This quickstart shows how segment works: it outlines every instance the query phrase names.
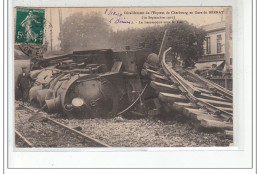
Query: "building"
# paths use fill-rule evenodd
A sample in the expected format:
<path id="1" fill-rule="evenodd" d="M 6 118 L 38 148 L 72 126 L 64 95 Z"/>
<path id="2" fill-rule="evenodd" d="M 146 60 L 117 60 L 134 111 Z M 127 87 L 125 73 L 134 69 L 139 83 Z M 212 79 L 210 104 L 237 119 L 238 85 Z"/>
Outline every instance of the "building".
<path id="1" fill-rule="evenodd" d="M 202 27 L 207 33 L 206 39 L 204 45 L 204 54 L 199 60 L 200 63 L 205 62 L 217 62 L 218 64 L 222 62 L 227 61 L 228 65 L 232 65 L 232 35 L 231 30 L 232 26 L 230 23 L 229 30 L 229 34 L 226 33 L 227 29 L 226 29 L 227 24 L 224 20 L 220 22 L 211 24 L 202 26 Z M 227 48 L 226 42 L 228 42 L 229 46 Z M 230 38 L 226 39 L 227 35 Z M 228 51 L 225 50 L 228 48 Z"/>
<path id="2" fill-rule="evenodd" d="M 231 16 L 230 14 L 228 18 L 227 18 L 229 22 L 222 21 L 220 22 L 207 25 L 201 27 L 207 32 L 206 38 L 204 44 L 204 55 L 200 58 L 199 58 L 198 62 L 195 66 L 198 70 L 202 71 L 214 69 L 213 67 L 217 68 L 218 70 L 222 72 L 222 76 L 216 75 L 213 76 L 209 78 L 209 79 L 217 84 L 222 86 L 226 88 L 227 89 L 232 90 L 232 60 L 233 56 L 232 49 L 232 29 Z"/>

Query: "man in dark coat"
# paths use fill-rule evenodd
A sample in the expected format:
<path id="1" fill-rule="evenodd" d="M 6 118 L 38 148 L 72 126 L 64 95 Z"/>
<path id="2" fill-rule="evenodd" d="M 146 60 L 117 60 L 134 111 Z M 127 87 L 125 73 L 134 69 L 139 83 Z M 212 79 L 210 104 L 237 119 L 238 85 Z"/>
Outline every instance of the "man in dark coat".
<path id="1" fill-rule="evenodd" d="M 23 104 L 25 103 L 23 102 L 28 102 L 29 100 L 29 90 L 31 86 L 31 79 L 30 75 L 26 72 L 26 67 L 22 67 L 22 72 L 23 73 L 19 74 L 17 84 L 17 88 L 21 91 Z"/>

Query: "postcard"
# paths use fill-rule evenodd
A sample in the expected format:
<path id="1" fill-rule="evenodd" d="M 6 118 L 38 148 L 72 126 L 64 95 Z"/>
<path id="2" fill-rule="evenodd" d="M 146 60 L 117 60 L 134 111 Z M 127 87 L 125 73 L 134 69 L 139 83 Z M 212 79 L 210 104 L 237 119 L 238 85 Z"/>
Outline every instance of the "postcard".
<path id="1" fill-rule="evenodd" d="M 15 148 L 32 148 L 121 147 L 196 147 L 233 146 L 233 117 L 232 64 L 233 60 L 232 47 L 232 7 L 183 7 L 131 8 L 127 7 L 87 8 L 43 8 L 15 7 L 14 12 L 14 61 L 15 93 Z"/>
<path id="2" fill-rule="evenodd" d="M 75 3 L 59 4 L 46 3 L 38 4 L 33 2 L 29 4 L 19 3 L 15 1 L 9 10 L 8 49 L 8 82 L 7 153 L 8 168 L 237 168 L 251 166 L 251 134 L 252 124 L 250 98 L 250 59 L 243 59 L 252 50 L 245 37 L 250 27 L 250 22 L 244 17 L 248 10 L 241 11 L 238 4 L 224 3 L 196 6 L 192 3 L 184 6 L 171 5 L 157 6 L 104 5 L 94 6 Z"/>

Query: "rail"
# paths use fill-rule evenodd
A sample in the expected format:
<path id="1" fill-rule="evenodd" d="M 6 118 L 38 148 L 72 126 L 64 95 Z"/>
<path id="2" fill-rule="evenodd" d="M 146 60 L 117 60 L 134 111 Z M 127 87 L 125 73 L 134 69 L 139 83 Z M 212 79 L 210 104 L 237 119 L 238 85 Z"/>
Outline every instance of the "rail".
<path id="1" fill-rule="evenodd" d="M 212 88 L 216 90 L 217 93 L 229 99 L 229 100 L 233 100 L 233 96 L 232 91 L 228 90 L 225 88 L 209 80 L 203 78 L 196 74 L 190 70 L 186 70 L 186 72 L 187 72 L 191 75 L 197 78 L 198 79 L 203 83 L 208 86 L 212 89 Z"/>
<path id="2" fill-rule="evenodd" d="M 33 147 L 33 145 L 23 136 L 16 130 L 15 131 L 15 135 L 16 135 L 29 147 Z"/>
<path id="3" fill-rule="evenodd" d="M 86 139 L 91 141 L 101 146 L 102 147 L 112 147 L 100 141 L 89 136 L 78 131 L 63 124 L 57 121 L 46 116 L 42 116 L 44 115 L 40 116 L 40 118 L 38 118 L 38 119 L 42 118 L 40 119 L 45 119 L 51 122 L 56 124 L 57 125 L 66 129 L 82 137 L 86 138 Z M 25 109 L 30 112 L 35 113 L 36 113 L 35 111 L 26 106 L 20 104 L 19 106 L 23 107 Z"/>
<path id="4" fill-rule="evenodd" d="M 177 82 L 185 92 L 184 91 L 184 95 L 194 103 L 195 103 L 200 106 L 205 108 L 210 111 L 214 112 L 215 114 L 223 117 L 227 119 L 228 120 L 232 119 L 233 115 L 233 114 L 230 113 L 216 107 L 211 104 L 204 101 L 200 99 L 195 96 L 194 95 L 192 91 L 192 86 L 186 82 L 183 78 L 168 65 L 165 60 L 166 55 L 171 49 L 172 48 L 168 48 L 165 52 L 164 50 L 163 56 L 161 62 L 162 67 L 165 73 L 169 75 L 172 80 Z M 207 84 L 211 84 L 211 85 L 213 84 L 209 83 Z"/>

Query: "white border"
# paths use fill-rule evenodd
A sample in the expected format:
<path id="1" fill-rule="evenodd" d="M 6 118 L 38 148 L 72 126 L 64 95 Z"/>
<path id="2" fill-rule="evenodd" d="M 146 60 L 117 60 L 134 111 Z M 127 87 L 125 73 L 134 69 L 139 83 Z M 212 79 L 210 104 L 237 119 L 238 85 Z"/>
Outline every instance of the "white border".
<path id="1" fill-rule="evenodd" d="M 235 0 L 201 1 L 196 0 L 176 1 L 169 2 L 164 0 L 159 2 L 152 0 L 140 2 L 136 0 L 132 1 L 104 1 L 98 3 L 94 1 L 88 2 L 83 0 L 65 1 L 58 0 L 54 1 L 47 0 L 31 1 L 14 0 L 13 3 L 9 2 L 9 29 L 13 28 L 12 24 L 13 22 L 12 10 L 13 6 L 69 6 L 73 7 L 86 6 L 178 6 L 196 6 L 200 5 L 207 6 L 233 6 L 233 38 L 234 48 L 233 46 L 234 63 L 233 67 L 234 71 L 234 102 L 235 110 L 234 114 L 235 128 L 235 145 L 239 150 L 226 148 L 225 150 L 211 148 L 200 150 L 192 148 L 181 150 L 177 148 L 173 148 L 158 152 L 144 151 L 118 152 L 46 152 L 13 152 L 12 145 L 12 126 L 13 104 L 13 94 L 9 93 L 8 98 L 8 102 L 9 130 L 5 130 L 8 134 L 10 140 L 9 145 L 8 167 L 25 167 L 29 168 L 42 167 L 70 167 L 97 168 L 104 167 L 131 168 L 129 167 L 154 168 L 160 167 L 167 168 L 224 168 L 248 168 L 252 167 L 252 112 L 252 73 L 252 61 L 251 57 L 252 51 L 252 46 L 251 35 L 252 31 L 251 16 L 252 6 L 250 1 Z M 12 44 L 13 37 L 9 31 L 8 56 L 9 57 L 8 72 L 9 77 L 8 84 L 9 92 L 14 89 L 11 79 L 13 76 L 13 42 Z M 7 116 L 5 113 L 5 121 Z"/>

